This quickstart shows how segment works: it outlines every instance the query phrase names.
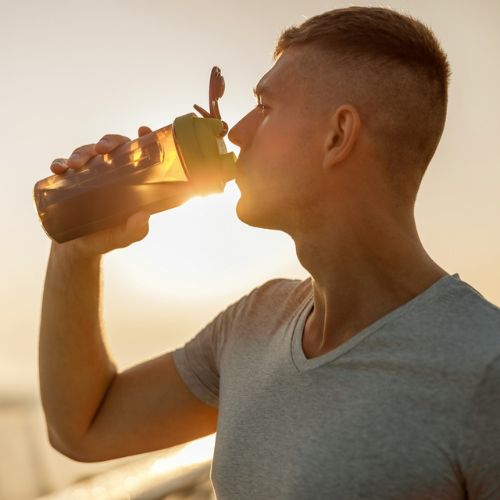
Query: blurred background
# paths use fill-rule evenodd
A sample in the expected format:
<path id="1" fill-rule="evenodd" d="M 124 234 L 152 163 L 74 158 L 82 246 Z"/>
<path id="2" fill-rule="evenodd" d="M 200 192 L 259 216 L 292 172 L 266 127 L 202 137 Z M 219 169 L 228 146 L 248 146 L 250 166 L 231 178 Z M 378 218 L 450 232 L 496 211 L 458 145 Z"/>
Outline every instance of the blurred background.
<path id="1" fill-rule="evenodd" d="M 354 2 L 308 0 L 219 2 L 147 0 L 26 1 L 1 0 L 0 45 L 2 66 L 0 76 L 2 162 L 0 207 L 2 216 L 2 243 L 0 250 L 0 451 L 10 457 L 0 471 L 0 498 L 34 498 L 117 464 L 79 464 L 57 454 L 47 443 L 39 404 L 37 372 L 37 339 L 44 274 L 50 244 L 37 219 L 32 198 L 33 183 L 50 174 L 49 165 L 55 157 L 67 157 L 76 146 L 97 142 L 106 132 L 136 137 L 140 124 L 156 129 L 172 122 L 175 117 L 192 111 L 193 103 L 208 107 L 208 80 L 212 65 L 221 67 L 227 89 L 220 105 L 223 118 L 232 126 L 256 104 L 251 89 L 271 66 L 275 41 L 282 30 L 309 17 Z M 292 242 L 284 233 L 254 229 L 238 222 L 234 209 L 239 193 L 234 183 L 229 183 L 224 194 L 192 200 L 180 208 L 151 217 L 149 236 L 144 241 L 104 256 L 104 321 L 109 348 L 121 370 L 184 344 L 223 308 L 265 280 L 276 277 L 307 277 L 297 260 Z M 451 274 L 456 272 L 490 301 L 500 304 L 500 187 L 500 67 L 497 61 L 500 50 L 500 3 L 495 0 L 460 1 L 394 0 L 388 6 L 410 13 L 432 27 L 449 56 L 452 72 L 447 125 L 440 145 L 422 183 L 416 207 L 417 223 L 423 243 L 432 257 Z"/>

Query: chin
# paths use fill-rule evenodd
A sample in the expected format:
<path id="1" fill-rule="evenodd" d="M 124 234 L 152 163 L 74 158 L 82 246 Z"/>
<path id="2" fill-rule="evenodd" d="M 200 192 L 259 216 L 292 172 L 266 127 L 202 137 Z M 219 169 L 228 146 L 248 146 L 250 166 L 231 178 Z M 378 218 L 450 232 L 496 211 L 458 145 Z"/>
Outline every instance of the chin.
<path id="1" fill-rule="evenodd" d="M 250 226 L 259 228 L 277 230 L 284 230 L 276 221 L 276 217 L 272 217 L 271 213 L 263 210 L 263 203 L 260 204 L 258 209 L 246 199 L 239 198 L 236 208 L 236 213 L 238 218 L 244 223 Z"/>
<path id="2" fill-rule="evenodd" d="M 250 207 L 248 202 L 246 202 L 240 198 L 237 203 L 236 208 L 236 213 L 239 220 L 249 225 L 258 227 L 257 218 L 254 210 Z"/>

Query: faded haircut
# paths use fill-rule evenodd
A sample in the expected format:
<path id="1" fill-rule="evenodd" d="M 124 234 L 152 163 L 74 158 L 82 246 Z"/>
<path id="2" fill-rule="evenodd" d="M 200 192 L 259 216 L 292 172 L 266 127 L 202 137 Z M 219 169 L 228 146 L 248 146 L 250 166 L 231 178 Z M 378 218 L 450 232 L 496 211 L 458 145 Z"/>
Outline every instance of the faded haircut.
<path id="1" fill-rule="evenodd" d="M 336 91 L 339 85 L 339 68 L 344 80 L 345 98 L 357 107 L 365 124 L 375 132 L 384 164 L 388 167 L 389 179 L 405 198 L 414 198 L 422 177 L 437 147 L 443 131 L 446 116 L 450 70 L 446 55 L 432 31 L 421 22 L 411 17 L 386 8 L 372 7 L 350 7 L 330 11 L 310 18 L 300 25 L 287 28 L 279 37 L 274 54 L 275 60 L 289 47 L 301 46 L 311 47 L 322 54 L 323 65 L 320 78 L 328 80 L 329 68 L 336 70 Z"/>

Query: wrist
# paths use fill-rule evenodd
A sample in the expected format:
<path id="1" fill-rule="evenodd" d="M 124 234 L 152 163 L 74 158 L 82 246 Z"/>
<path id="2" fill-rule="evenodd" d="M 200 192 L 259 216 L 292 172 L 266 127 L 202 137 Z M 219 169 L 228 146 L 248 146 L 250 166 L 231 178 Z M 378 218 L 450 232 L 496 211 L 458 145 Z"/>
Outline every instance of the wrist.
<path id="1" fill-rule="evenodd" d="M 69 262 L 76 261 L 80 263 L 87 262 L 94 262 L 99 263 L 101 259 L 101 254 L 90 252 L 86 246 L 80 241 L 77 239 L 62 243 L 58 243 L 52 240 L 50 254 L 58 259 L 62 259 Z"/>

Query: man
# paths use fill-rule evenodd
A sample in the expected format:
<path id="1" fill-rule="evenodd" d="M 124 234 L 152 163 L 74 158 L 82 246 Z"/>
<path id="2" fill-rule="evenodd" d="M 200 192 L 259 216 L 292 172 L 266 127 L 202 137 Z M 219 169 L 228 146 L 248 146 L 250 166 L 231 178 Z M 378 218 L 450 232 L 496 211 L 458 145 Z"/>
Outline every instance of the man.
<path id="1" fill-rule="evenodd" d="M 450 275 L 429 257 L 418 237 L 413 212 L 419 184 L 438 144 L 445 123 L 449 69 L 446 57 L 430 30 L 417 21 L 387 9 L 354 7 L 324 13 L 282 33 L 276 49 L 276 63 L 255 88 L 258 104 L 229 132 L 229 139 L 241 148 L 236 179 L 242 193 L 236 212 L 246 224 L 285 231 L 295 240 L 298 258 L 312 277 L 304 281 L 274 280 L 259 287 L 228 308 L 183 347 L 118 374 L 104 344 L 99 320 L 100 254 L 143 238 L 147 232 L 147 214 L 135 214 L 127 225 L 60 245 L 52 244 L 43 303 L 40 344 L 41 392 L 51 444 L 69 457 L 83 461 L 99 461 L 167 447 L 218 431 L 211 477 L 218 499 L 326 499 L 484 499 L 500 498 L 500 310 L 454 274 Z M 109 152 L 128 138 L 107 135 L 99 143 L 78 148 L 79 158 L 56 161 L 51 168 L 57 173 L 83 165 L 92 156 Z"/>

